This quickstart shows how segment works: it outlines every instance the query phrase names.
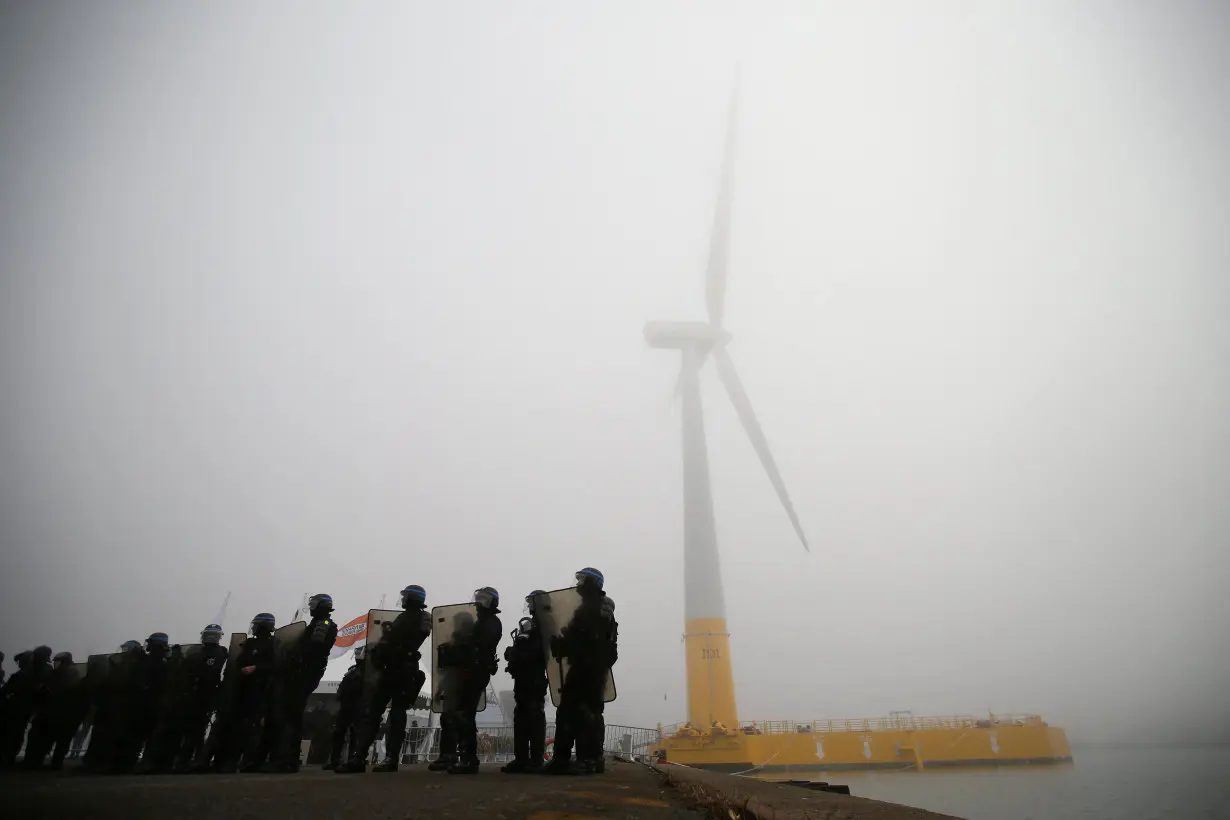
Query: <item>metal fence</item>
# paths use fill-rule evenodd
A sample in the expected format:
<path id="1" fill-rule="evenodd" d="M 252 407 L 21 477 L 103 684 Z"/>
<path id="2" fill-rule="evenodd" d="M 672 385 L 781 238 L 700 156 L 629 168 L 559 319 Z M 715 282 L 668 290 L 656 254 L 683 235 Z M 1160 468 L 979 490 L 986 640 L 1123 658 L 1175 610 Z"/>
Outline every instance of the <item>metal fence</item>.
<path id="1" fill-rule="evenodd" d="M 1039 715 L 991 714 L 984 718 L 967 715 L 915 717 L 908 713 L 899 713 L 889 717 L 873 718 L 819 719 L 804 721 L 758 721 L 742 722 L 737 731 L 746 734 L 779 734 L 849 732 L 871 733 L 876 732 L 894 732 L 936 729 L 959 729 L 992 728 L 999 726 L 1046 725 Z M 663 736 L 675 736 L 684 724 L 675 724 L 662 729 Z"/>
<path id="2" fill-rule="evenodd" d="M 603 745 L 604 754 L 635 760 L 646 758 L 650 745 L 658 742 L 658 730 L 607 723 Z M 514 735 L 512 726 L 480 726 L 478 730 L 478 754 L 481 761 L 490 762 L 506 762 L 514 757 Z M 402 751 L 402 759 L 408 762 L 434 759 L 439 753 L 440 727 L 430 727 L 410 730 Z M 556 723 L 548 722 L 546 727 L 547 757 L 552 757 Z"/>

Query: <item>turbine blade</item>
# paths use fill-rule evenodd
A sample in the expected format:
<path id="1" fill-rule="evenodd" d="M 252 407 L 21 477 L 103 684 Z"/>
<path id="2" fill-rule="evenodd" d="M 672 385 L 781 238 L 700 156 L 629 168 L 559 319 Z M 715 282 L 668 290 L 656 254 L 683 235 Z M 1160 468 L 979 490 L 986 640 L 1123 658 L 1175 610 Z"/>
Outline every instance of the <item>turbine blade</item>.
<path id="1" fill-rule="evenodd" d="M 776 491 L 805 550 L 810 552 L 809 545 L 760 425 L 756 417 L 746 392 L 736 372 L 732 361 L 723 344 L 712 350 L 718 373 L 735 407 L 737 413 Z"/>
<path id="2" fill-rule="evenodd" d="M 730 102 L 718 199 L 714 218 L 707 270 L 706 293 L 708 313 L 711 324 L 720 328 L 723 321 L 727 274 L 729 262 L 729 250 L 735 145 L 737 128 L 739 81 L 737 74 Z"/>

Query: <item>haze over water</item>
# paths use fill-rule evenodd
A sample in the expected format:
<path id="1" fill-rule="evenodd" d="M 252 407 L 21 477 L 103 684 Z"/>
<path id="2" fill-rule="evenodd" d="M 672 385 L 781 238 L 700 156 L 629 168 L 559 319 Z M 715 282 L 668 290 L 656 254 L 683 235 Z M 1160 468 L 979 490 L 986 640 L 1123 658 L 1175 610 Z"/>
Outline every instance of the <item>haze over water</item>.
<path id="1" fill-rule="evenodd" d="M 1230 782 L 1224 774 L 1230 769 L 1230 747 L 1152 746 L 1079 746 L 1074 749 L 1076 764 L 1068 766 L 1017 767 L 994 770 L 911 773 L 852 773 L 832 776 L 829 781 L 847 783 L 855 795 L 925 808 L 973 820 L 1203 820 L 1218 820 L 1230 816 Z"/>
<path id="2" fill-rule="evenodd" d="M 411 582 L 427 587 L 430 604 L 456 603 L 487 583 L 502 590 L 510 629 L 526 592 L 566 585 L 585 564 L 604 571 L 621 620 L 619 694 L 607 720 L 641 727 L 685 718 L 677 357 L 644 346 L 645 320 L 702 318 L 704 270 L 730 81 L 742 62 L 742 98 L 726 323 L 734 357 L 814 550 L 804 554 L 711 368 L 701 374 L 740 714 L 745 720 L 1037 711 L 1081 740 L 1229 742 L 1230 328 L 1230 5 L 1216 2 L 898 2 L 880 3 L 356 4 L 316 3 L 5 3 L 0 12 L 0 647 L 9 656 L 40 641 L 84 655 L 157 630 L 192 641 L 232 589 L 228 630 L 269 609 L 284 621 L 305 592 L 330 592 L 346 621 Z M 1071 772 L 1002 773 L 1002 783 L 1051 783 L 1083 783 L 1084 761 Z M 1170 769 L 1139 764 L 1141 784 L 1162 784 Z"/>

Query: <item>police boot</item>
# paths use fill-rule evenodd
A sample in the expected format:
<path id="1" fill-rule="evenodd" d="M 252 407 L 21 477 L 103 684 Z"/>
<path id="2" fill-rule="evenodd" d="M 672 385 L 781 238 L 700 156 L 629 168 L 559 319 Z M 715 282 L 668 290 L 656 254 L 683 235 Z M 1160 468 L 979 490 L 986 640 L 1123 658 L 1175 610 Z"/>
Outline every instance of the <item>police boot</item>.
<path id="1" fill-rule="evenodd" d="M 346 773 L 362 773 L 366 772 L 366 764 L 363 758 L 352 758 L 338 765 L 334 769 L 335 773 L 343 774 Z"/>
<path id="2" fill-rule="evenodd" d="M 327 771 L 330 770 L 334 770 L 337 766 L 337 762 L 333 760 L 328 760 L 322 765 L 322 769 Z"/>
<path id="3" fill-rule="evenodd" d="M 510 774 L 521 773 L 525 773 L 527 769 L 525 761 L 515 757 L 513 760 L 501 767 L 501 772 Z"/>
<path id="4" fill-rule="evenodd" d="M 574 773 L 569 758 L 556 756 L 549 763 L 542 767 L 541 772 L 547 775 L 569 775 Z"/>
<path id="5" fill-rule="evenodd" d="M 456 756 L 452 755 L 447 755 L 441 754 L 437 759 L 431 762 L 427 767 L 429 771 L 446 771 L 452 766 L 456 764 L 457 760 Z"/>
<path id="6" fill-rule="evenodd" d="M 479 763 L 477 759 L 466 761 L 460 761 L 455 764 L 448 767 L 447 774 L 477 774 L 479 770 Z"/>
<path id="7" fill-rule="evenodd" d="M 148 775 L 163 774 L 167 772 L 167 769 L 152 760 L 144 760 L 139 763 L 135 769 L 135 774 L 142 775 Z"/>
<path id="8" fill-rule="evenodd" d="M 377 764 L 373 768 L 373 772 L 394 772 L 398 771 L 398 761 L 394 758 L 390 756 L 386 756 L 384 760 Z"/>
<path id="9" fill-rule="evenodd" d="M 298 768 L 292 769 L 289 763 L 280 759 L 272 759 L 259 768 L 259 772 L 269 774 L 292 773 Z"/>

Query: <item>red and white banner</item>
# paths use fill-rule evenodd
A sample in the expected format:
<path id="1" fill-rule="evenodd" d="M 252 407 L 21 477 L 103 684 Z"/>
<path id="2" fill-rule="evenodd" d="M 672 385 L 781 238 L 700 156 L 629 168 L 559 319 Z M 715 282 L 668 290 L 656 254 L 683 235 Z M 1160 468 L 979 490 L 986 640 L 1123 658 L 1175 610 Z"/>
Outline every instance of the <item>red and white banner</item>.
<path id="1" fill-rule="evenodd" d="M 334 646 L 330 653 L 331 660 L 340 657 L 350 650 L 365 644 L 367 639 L 368 614 L 364 613 L 349 622 L 339 629 Z"/>

